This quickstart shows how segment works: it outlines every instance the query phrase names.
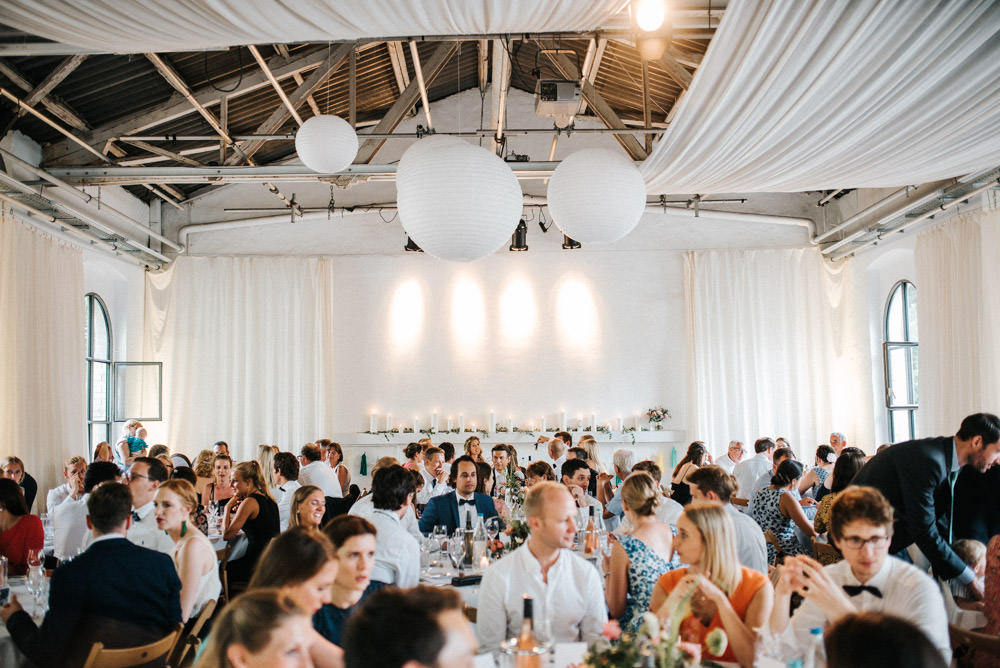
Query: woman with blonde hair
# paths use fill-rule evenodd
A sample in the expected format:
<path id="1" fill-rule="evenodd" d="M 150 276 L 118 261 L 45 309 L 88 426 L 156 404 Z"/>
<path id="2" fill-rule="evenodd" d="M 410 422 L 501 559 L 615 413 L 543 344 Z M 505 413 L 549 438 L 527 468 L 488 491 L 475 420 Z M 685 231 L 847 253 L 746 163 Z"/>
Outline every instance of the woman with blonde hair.
<path id="1" fill-rule="evenodd" d="M 231 580 L 237 582 L 247 581 L 258 559 L 270 540 L 280 532 L 280 519 L 278 507 L 273 497 L 267 488 L 259 465 L 254 459 L 237 465 L 232 474 L 233 487 L 235 494 L 227 503 L 223 517 L 223 538 L 229 542 L 242 530 L 247 539 L 246 553 L 240 558 L 228 562 L 227 571 Z"/>
<path id="2" fill-rule="evenodd" d="M 105 462 L 114 462 L 114 455 L 110 444 L 106 441 L 102 441 L 95 446 L 92 461 L 96 462 L 100 461 Z"/>
<path id="3" fill-rule="evenodd" d="M 326 512 L 326 503 L 323 491 L 316 485 L 306 485 L 298 488 L 293 494 L 289 511 L 289 528 L 300 526 L 307 528 L 318 529 Z"/>
<path id="4" fill-rule="evenodd" d="M 202 496 L 206 486 L 212 482 L 214 478 L 214 465 L 215 455 L 211 450 L 205 449 L 198 454 L 193 467 L 197 480 L 195 488 L 200 497 Z"/>
<path id="5" fill-rule="evenodd" d="M 677 522 L 677 533 L 672 544 L 680 561 L 690 566 L 669 571 L 660 577 L 651 598 L 650 609 L 662 620 L 673 614 L 685 614 L 680 626 L 682 640 L 700 642 L 706 653 L 705 638 L 712 629 L 722 628 L 728 636 L 728 646 L 719 660 L 737 662 L 745 667 L 753 664 L 756 635 L 754 630 L 763 627 L 769 618 L 774 600 L 773 587 L 765 575 L 740 565 L 736 544 L 734 527 L 725 507 L 720 504 L 693 503 L 687 506 Z M 690 608 L 682 612 L 681 600 L 690 595 Z"/>
<path id="6" fill-rule="evenodd" d="M 477 436 L 471 436 L 466 439 L 464 446 L 465 454 L 471 457 L 476 462 L 486 462 L 482 455 L 482 448 L 480 438 Z"/>
<path id="7" fill-rule="evenodd" d="M 623 631 L 635 633 L 639 630 L 644 612 L 648 610 L 656 579 L 673 567 L 671 563 L 673 534 L 668 524 L 657 521 L 655 513 L 661 498 L 658 486 L 647 472 L 635 472 L 622 483 L 622 506 L 632 528 L 615 542 L 606 568 L 607 576 L 606 597 L 610 617 L 618 619 Z"/>
<path id="8" fill-rule="evenodd" d="M 258 455 L 256 460 L 259 464 L 262 472 L 267 489 L 273 494 L 273 491 L 277 486 L 274 480 L 274 468 L 273 459 L 278 450 L 277 447 L 267 444 L 260 444 L 258 447 Z"/>
<path id="9" fill-rule="evenodd" d="M 197 495 L 193 486 L 185 480 L 171 479 L 160 484 L 155 499 L 155 516 L 157 528 L 166 532 L 174 543 L 172 557 L 181 582 L 180 600 L 182 620 L 186 622 L 190 618 L 197 615 L 208 601 L 219 598 L 221 586 L 214 547 L 208 539 L 197 527 L 193 519 L 199 505 Z"/>

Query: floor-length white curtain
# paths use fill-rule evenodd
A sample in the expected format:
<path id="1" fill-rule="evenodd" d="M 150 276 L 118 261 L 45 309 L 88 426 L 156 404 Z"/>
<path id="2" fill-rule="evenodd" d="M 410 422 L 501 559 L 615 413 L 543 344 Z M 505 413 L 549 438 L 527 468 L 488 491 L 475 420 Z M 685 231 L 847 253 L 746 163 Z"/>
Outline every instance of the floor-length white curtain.
<path id="1" fill-rule="evenodd" d="M 685 259 L 685 287 L 688 312 L 688 346 L 691 396 L 689 421 L 692 438 L 704 439 L 717 456 L 724 454 L 728 440 L 741 440 L 751 454 L 753 441 L 760 436 L 788 437 L 802 459 L 811 463 L 816 444 L 825 442 L 831 430 L 845 431 L 856 442 L 870 434 L 870 382 L 862 381 L 859 371 L 863 345 L 848 294 L 848 264 L 832 265 L 813 249 L 689 252 Z"/>
<path id="2" fill-rule="evenodd" d="M 1000 210 L 987 213 L 972 213 L 947 221 L 917 237 L 915 256 L 919 338 L 919 419 L 922 433 L 927 436 L 955 433 L 963 416 L 980 411 L 1000 413 L 1000 353 L 997 348 L 1000 337 L 1000 289 L 997 285 L 996 259 L 1000 249 Z"/>
<path id="3" fill-rule="evenodd" d="M 4 445 L 3 454 L 15 454 L 24 460 L 26 470 L 37 479 L 39 492 L 34 510 L 40 512 L 44 503 L 46 490 L 61 481 L 62 462 L 71 455 L 87 455 L 85 399 L 85 321 L 82 252 L 16 220 L 5 207 L 0 207 L 0 440 Z"/>
<path id="4" fill-rule="evenodd" d="M 169 446 L 192 455 L 220 439 L 229 442 L 234 456 L 245 459 L 256 455 L 256 444 L 271 443 L 296 452 L 301 445 L 332 432 L 333 344 L 331 340 L 333 275 L 331 260 L 311 258 L 178 258 L 166 271 L 146 277 L 145 359 L 164 362 L 164 415 Z"/>

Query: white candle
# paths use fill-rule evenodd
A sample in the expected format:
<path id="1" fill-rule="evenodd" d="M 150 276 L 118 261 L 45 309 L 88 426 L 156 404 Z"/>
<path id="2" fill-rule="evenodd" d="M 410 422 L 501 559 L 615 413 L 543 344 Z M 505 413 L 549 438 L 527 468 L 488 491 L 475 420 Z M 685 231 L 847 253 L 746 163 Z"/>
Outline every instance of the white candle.
<path id="1" fill-rule="evenodd" d="M 386 431 L 391 431 L 392 429 L 392 418 L 391 414 L 387 414 L 386 417 Z"/>
<path id="2" fill-rule="evenodd" d="M 464 416 L 463 414 L 460 414 L 458 419 L 459 431 L 460 433 L 464 433 L 465 429 L 465 425 Z"/>
<path id="3" fill-rule="evenodd" d="M 453 421 L 451 417 L 450 416 L 447 420 L 447 431 L 450 433 L 453 429 Z"/>
<path id="4" fill-rule="evenodd" d="M 514 429 L 513 428 L 513 419 L 509 415 L 508 420 L 508 433 L 513 433 Z"/>
<path id="5" fill-rule="evenodd" d="M 581 415 L 578 415 L 577 420 L 576 427 L 577 431 L 582 431 L 583 429 L 583 420 Z"/>
<path id="6" fill-rule="evenodd" d="M 484 556 L 481 557 L 480 564 L 480 570 L 484 570 L 488 567 L 490 562 L 488 557 L 484 555 Z"/>
<path id="7" fill-rule="evenodd" d="M 637 432 L 639 429 L 639 414 L 637 411 L 634 415 L 634 427 Z"/>
<path id="8" fill-rule="evenodd" d="M 436 412 L 431 414 L 431 423 L 430 428 L 432 432 L 437 432 L 438 428 L 438 416 Z"/>
<path id="9" fill-rule="evenodd" d="M 541 419 L 541 432 L 544 433 L 546 432 L 546 418 L 543 416 Z"/>
<path id="10" fill-rule="evenodd" d="M 560 430 L 566 431 L 567 426 L 566 412 L 562 411 L 560 414 Z"/>
<path id="11" fill-rule="evenodd" d="M 370 413 L 369 420 L 369 432 L 372 433 L 376 432 L 376 417 L 375 413 Z"/>
<path id="12" fill-rule="evenodd" d="M 590 426 L 591 430 L 596 430 L 598 425 L 597 420 L 596 413 L 592 413 L 591 415 Z"/>
<path id="13" fill-rule="evenodd" d="M 495 413 L 491 411 L 489 414 L 489 422 L 487 428 L 488 433 L 493 434 L 495 431 L 496 424 L 495 417 Z"/>
<path id="14" fill-rule="evenodd" d="M 617 419 L 617 431 L 619 432 L 623 432 L 623 419 L 620 415 Z"/>
<path id="15" fill-rule="evenodd" d="M 419 433 L 419 420 L 416 416 L 413 419 L 413 433 L 415 434 Z"/>

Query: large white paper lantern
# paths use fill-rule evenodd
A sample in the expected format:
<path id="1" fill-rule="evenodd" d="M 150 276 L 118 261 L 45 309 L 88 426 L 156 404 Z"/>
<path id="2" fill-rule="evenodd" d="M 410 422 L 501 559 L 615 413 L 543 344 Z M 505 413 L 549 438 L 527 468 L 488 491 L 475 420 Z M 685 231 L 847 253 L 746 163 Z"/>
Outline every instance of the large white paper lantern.
<path id="1" fill-rule="evenodd" d="M 433 136 L 420 139 L 405 151 L 399 162 L 396 175 L 398 212 L 404 230 L 424 251 L 446 260 L 471 261 L 492 253 L 509 240 L 519 222 L 523 206 L 523 195 L 517 179 L 507 164 L 492 152 L 453 137 Z"/>
<path id="2" fill-rule="evenodd" d="M 635 228 L 644 211 L 646 194 L 645 185 L 638 168 L 624 154 L 607 149 L 583 149 L 570 154 L 554 171 L 548 184 L 547 195 L 548 208 L 553 219 L 563 233 L 575 240 L 586 243 L 611 243 L 623 238 Z"/>
<path id="3" fill-rule="evenodd" d="M 305 166 L 316 172 L 328 174 L 338 172 L 351 165 L 358 151 L 358 137 L 351 125 L 336 115 L 317 115 L 305 121 L 296 134 L 295 139 L 296 150 L 300 159 Z"/>

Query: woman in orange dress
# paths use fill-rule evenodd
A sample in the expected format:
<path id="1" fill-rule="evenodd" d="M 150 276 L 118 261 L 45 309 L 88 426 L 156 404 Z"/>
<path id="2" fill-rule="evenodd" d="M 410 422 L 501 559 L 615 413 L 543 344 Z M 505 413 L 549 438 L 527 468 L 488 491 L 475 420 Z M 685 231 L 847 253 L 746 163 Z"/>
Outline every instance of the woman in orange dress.
<path id="1" fill-rule="evenodd" d="M 658 581 L 651 598 L 650 608 L 662 621 L 670 616 L 688 593 L 692 592 L 689 609 L 681 609 L 684 616 L 680 628 L 681 640 L 702 644 L 704 656 L 712 656 L 704 642 L 708 633 L 717 628 L 723 629 L 728 637 L 728 646 L 718 660 L 739 662 L 743 666 L 752 666 L 757 629 L 765 626 L 773 606 L 773 587 L 765 575 L 740 565 L 736 545 L 734 528 L 725 508 L 719 504 L 695 504 L 688 505 L 678 520 L 673 545 L 680 561 L 690 565 L 664 573 Z"/>

